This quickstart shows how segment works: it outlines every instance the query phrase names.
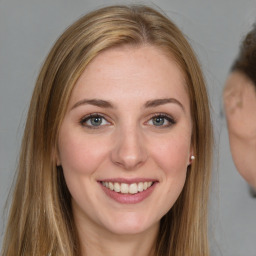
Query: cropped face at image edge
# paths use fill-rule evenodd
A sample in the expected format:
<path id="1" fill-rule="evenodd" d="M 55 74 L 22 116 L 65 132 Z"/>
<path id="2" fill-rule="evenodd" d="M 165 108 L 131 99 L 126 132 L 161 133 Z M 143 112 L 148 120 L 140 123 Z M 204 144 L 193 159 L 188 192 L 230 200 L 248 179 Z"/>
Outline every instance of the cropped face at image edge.
<path id="1" fill-rule="evenodd" d="M 181 192 L 185 182 L 187 170 L 193 150 L 191 143 L 192 125 L 189 99 L 184 76 L 176 62 L 162 51 L 154 46 L 147 45 L 138 47 L 126 46 L 109 49 L 99 54 L 86 68 L 78 80 L 72 92 L 64 119 L 60 129 L 58 141 L 57 164 L 62 166 L 65 179 L 72 198 L 72 205 L 76 226 L 85 225 L 89 229 L 118 234 L 138 234 L 158 229 L 161 217 L 166 214 L 176 201 Z"/>

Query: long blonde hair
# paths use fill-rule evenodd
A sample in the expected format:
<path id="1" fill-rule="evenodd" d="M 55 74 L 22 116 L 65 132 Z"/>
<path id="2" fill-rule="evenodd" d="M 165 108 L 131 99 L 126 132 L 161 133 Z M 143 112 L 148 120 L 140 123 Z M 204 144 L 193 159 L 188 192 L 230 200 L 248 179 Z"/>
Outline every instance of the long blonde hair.
<path id="1" fill-rule="evenodd" d="M 180 30 L 166 17 L 154 9 L 144 6 L 109 6 L 90 13 L 80 19 L 68 28 L 57 41 L 48 56 L 39 75 L 32 98 L 28 114 L 21 150 L 20 159 L 7 228 L 3 244 L 2 256 L 38 255 L 43 256 L 50 255 L 63 256 L 80 255 L 78 238 L 72 215 L 71 204 L 71 196 L 66 186 L 62 171 L 57 171 L 55 156 L 59 131 L 72 90 L 77 80 L 90 61 L 101 52 L 109 48 L 127 44 L 137 46 L 145 44 L 149 44 L 163 50 L 168 55 L 175 59 L 184 74 L 190 99 L 192 120 L 193 124 L 192 143 L 196 159 L 189 169 L 184 189 L 173 207 L 161 220 L 155 255 L 160 256 L 182 256 L 187 255 L 208 256 L 207 219 L 207 207 L 209 184 L 211 168 L 212 142 L 212 132 L 207 91 L 200 67 L 193 51 Z"/>

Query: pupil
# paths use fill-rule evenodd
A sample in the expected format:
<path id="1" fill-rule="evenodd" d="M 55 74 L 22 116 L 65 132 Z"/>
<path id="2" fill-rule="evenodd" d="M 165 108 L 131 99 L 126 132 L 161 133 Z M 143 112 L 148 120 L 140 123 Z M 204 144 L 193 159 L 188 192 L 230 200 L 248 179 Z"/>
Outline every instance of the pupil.
<path id="1" fill-rule="evenodd" d="M 164 118 L 160 117 L 157 117 L 153 119 L 153 121 L 154 125 L 159 126 L 159 125 L 163 125 L 164 123 Z"/>
<path id="2" fill-rule="evenodd" d="M 93 117 L 91 120 L 92 125 L 97 126 L 99 126 L 102 122 L 102 118 L 98 117 Z"/>

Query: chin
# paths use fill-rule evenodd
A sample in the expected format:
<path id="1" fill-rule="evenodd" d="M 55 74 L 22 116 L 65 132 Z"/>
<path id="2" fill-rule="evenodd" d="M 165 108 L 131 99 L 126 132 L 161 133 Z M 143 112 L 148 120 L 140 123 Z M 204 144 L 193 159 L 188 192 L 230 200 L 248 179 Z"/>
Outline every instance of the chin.
<path id="1" fill-rule="evenodd" d="M 145 219 L 145 216 L 138 216 L 137 217 L 135 213 L 127 213 L 125 214 L 121 214 L 121 216 L 113 218 L 115 219 L 108 223 L 107 222 L 105 227 L 111 232 L 120 235 L 131 235 L 143 233 L 150 229 L 158 228 L 160 221 L 156 221 Z"/>

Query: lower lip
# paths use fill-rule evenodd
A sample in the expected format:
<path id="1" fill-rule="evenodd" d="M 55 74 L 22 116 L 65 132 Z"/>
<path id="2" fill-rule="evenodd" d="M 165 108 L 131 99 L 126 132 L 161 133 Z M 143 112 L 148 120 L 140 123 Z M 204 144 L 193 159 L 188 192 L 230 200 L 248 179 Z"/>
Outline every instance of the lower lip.
<path id="1" fill-rule="evenodd" d="M 153 191 L 155 188 L 157 182 L 154 182 L 153 185 L 146 190 L 139 192 L 135 194 L 124 194 L 113 191 L 107 188 L 100 183 L 101 186 L 103 190 L 107 195 L 109 197 L 119 203 L 124 204 L 136 204 L 141 202 L 150 196 Z"/>

